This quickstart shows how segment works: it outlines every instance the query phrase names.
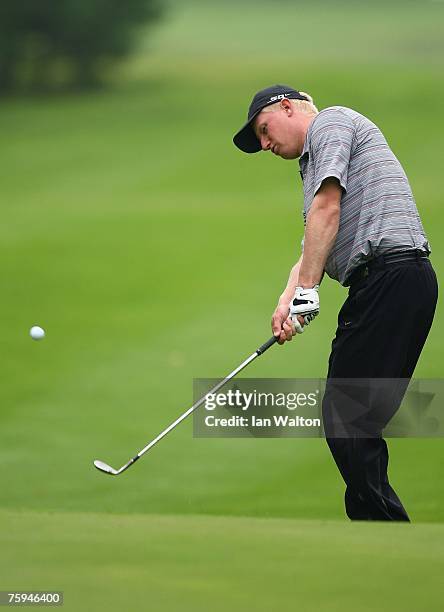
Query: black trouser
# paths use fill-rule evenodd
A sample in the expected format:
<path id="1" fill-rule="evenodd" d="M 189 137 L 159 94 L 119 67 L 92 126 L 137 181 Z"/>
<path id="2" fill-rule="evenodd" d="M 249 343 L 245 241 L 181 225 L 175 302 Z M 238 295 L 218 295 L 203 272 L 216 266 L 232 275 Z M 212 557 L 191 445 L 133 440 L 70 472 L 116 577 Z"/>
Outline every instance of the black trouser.
<path id="1" fill-rule="evenodd" d="M 328 393 L 329 385 L 334 388 L 336 379 L 357 378 L 374 379 L 378 378 L 407 379 L 411 378 L 432 323 L 438 293 L 436 277 L 430 261 L 426 258 L 419 258 L 399 263 L 384 262 L 383 258 L 378 258 L 372 262 L 367 276 L 363 275 L 351 284 L 349 294 L 338 315 L 338 326 L 329 361 L 327 388 L 323 403 L 323 415 L 327 442 L 346 485 L 345 500 L 346 513 L 350 519 L 410 521 L 407 513 L 389 482 L 387 474 L 388 452 L 386 443 L 382 437 L 382 426 L 379 433 L 372 431 L 371 438 L 353 434 L 336 435 L 331 427 L 332 397 L 335 393 Z M 389 421 L 398 407 L 403 394 L 403 390 L 392 399 L 391 404 L 384 406 L 385 416 L 383 426 Z M 360 431 L 366 431 L 365 415 L 361 416 Z M 369 407 L 378 410 L 377 406 Z"/>

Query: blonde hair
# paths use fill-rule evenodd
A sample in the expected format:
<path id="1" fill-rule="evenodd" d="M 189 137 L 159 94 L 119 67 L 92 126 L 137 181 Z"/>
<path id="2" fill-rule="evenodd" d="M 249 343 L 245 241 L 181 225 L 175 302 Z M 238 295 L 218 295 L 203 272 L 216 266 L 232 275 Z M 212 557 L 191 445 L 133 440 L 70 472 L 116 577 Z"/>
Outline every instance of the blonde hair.
<path id="1" fill-rule="evenodd" d="M 301 91 L 300 94 L 307 98 L 307 100 L 293 99 L 286 98 L 291 102 L 291 104 L 295 107 L 301 112 L 308 115 L 315 114 L 319 112 L 317 108 L 314 104 L 313 99 L 310 95 L 306 93 Z M 277 102 L 266 107 L 262 109 L 262 112 L 273 112 L 278 111 L 280 107 L 281 100 Z"/>

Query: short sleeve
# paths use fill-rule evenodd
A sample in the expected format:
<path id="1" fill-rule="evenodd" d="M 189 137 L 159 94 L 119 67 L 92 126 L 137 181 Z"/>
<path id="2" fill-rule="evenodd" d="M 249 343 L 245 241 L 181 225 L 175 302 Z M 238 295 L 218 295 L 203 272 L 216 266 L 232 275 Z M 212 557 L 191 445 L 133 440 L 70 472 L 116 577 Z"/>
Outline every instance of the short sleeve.
<path id="1" fill-rule="evenodd" d="M 337 178 L 343 190 L 347 192 L 348 169 L 353 146 L 355 130 L 353 121 L 342 111 L 332 108 L 321 112 L 314 123 L 311 138 L 311 154 L 314 165 L 314 194 L 316 194 L 324 180 L 331 177 Z"/>

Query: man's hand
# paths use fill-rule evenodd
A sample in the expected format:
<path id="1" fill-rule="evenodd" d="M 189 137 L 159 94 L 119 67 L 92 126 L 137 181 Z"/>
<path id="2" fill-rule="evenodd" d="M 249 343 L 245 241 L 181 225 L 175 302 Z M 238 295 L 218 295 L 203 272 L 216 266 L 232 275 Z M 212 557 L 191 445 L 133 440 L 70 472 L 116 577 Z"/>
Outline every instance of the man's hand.
<path id="1" fill-rule="evenodd" d="M 305 288 L 298 286 L 295 291 L 294 297 L 290 304 L 290 318 L 294 321 L 300 321 L 302 317 L 303 325 L 307 325 L 319 314 L 319 292 L 318 294 L 319 285 L 316 285 L 312 288 Z"/>
<path id="2" fill-rule="evenodd" d="M 302 317 L 298 317 L 295 323 L 289 316 L 290 308 L 288 304 L 287 305 L 279 303 L 272 317 L 272 330 L 274 335 L 279 338 L 277 343 L 282 344 L 286 341 L 291 341 L 293 337 L 296 333 L 302 333 L 303 329 L 304 321 Z"/>

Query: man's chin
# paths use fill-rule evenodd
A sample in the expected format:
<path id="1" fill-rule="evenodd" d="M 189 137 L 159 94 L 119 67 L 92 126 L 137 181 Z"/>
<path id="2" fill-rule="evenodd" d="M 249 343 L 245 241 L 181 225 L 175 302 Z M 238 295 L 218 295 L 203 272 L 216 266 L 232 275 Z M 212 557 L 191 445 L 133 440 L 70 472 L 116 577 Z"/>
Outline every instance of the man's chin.
<path id="1" fill-rule="evenodd" d="M 298 156 L 297 152 L 284 152 L 280 154 L 279 154 L 282 159 L 289 160 L 293 160 L 300 156 Z"/>

